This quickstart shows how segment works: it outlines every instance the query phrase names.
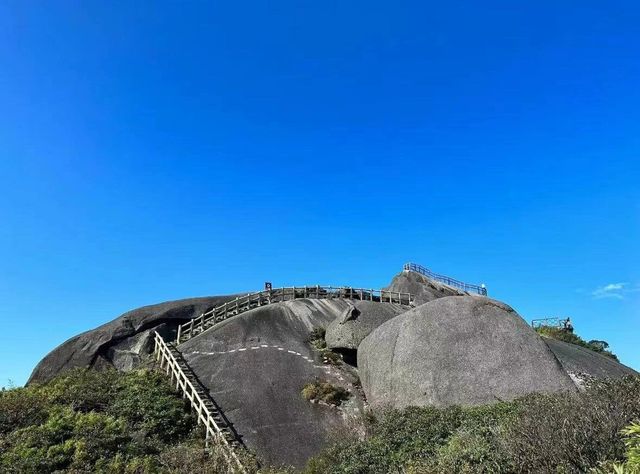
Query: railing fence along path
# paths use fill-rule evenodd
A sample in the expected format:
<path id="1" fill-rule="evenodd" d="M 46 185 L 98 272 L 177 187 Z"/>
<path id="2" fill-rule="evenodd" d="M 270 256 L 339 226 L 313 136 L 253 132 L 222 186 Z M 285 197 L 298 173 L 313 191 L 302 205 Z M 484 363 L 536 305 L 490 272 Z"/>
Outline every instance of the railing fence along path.
<path id="1" fill-rule="evenodd" d="M 232 470 L 238 470 L 244 474 L 245 470 L 236 453 L 241 446 L 234 432 L 230 427 L 229 423 L 212 400 L 206 390 L 200 386 L 195 376 L 182 357 L 178 350 L 171 344 L 165 342 L 158 332 L 154 332 L 156 359 L 159 363 L 161 369 L 165 371 L 176 388 L 182 392 L 183 396 L 189 400 L 192 407 L 197 416 L 197 422 L 205 427 L 207 444 L 210 440 L 220 442 L 222 449 L 222 453 Z"/>
<path id="2" fill-rule="evenodd" d="M 435 273 L 428 269 L 418 264 L 412 263 L 406 263 L 403 268 L 404 271 L 412 271 L 426 276 L 432 279 L 446 284 L 453 287 L 469 292 L 474 292 L 483 296 L 487 296 L 487 288 L 483 285 L 478 285 L 470 284 L 442 275 Z"/>
<path id="3" fill-rule="evenodd" d="M 404 305 L 411 305 L 413 301 L 412 294 L 392 291 L 344 287 L 319 286 L 291 287 L 286 287 L 252 293 L 236 298 L 206 312 L 188 322 L 178 326 L 176 344 L 180 344 L 202 333 L 214 325 L 231 317 L 257 307 L 275 303 L 305 298 L 310 299 L 350 299 L 392 303 Z"/>
<path id="4" fill-rule="evenodd" d="M 564 328 L 566 322 L 568 318 L 558 317 L 551 317 L 547 318 L 532 319 L 531 326 L 534 328 L 544 326 L 560 328 Z"/>

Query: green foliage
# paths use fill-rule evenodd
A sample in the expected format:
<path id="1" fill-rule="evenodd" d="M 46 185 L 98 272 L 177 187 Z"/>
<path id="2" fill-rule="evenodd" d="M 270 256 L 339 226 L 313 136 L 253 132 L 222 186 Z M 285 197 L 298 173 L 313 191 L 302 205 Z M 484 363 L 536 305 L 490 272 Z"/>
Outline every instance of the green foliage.
<path id="1" fill-rule="evenodd" d="M 543 325 L 536 328 L 536 330 L 540 335 L 584 347 L 593 351 L 600 353 L 617 361 L 618 361 L 617 356 L 608 350 L 609 345 L 606 341 L 596 340 L 586 341 L 574 333 L 561 328 Z"/>
<path id="2" fill-rule="evenodd" d="M 624 443 L 625 441 L 626 450 L 625 455 L 627 459 L 625 466 L 630 472 L 640 472 L 640 419 L 622 430 L 622 433 L 625 438 Z"/>
<path id="3" fill-rule="evenodd" d="M 162 374 L 146 371 L 124 373 L 112 371 L 74 370 L 59 376 L 47 384 L 0 391 L 0 472 L 13 473 L 84 472 L 126 473 L 181 472 L 170 468 L 166 456 L 170 449 L 198 450 L 202 448 L 189 448 L 200 437 L 195 431 L 195 421 L 186 402 L 178 397 Z"/>
<path id="4" fill-rule="evenodd" d="M 334 352 L 327 348 L 326 339 L 325 341 L 326 330 L 323 328 L 313 328 L 315 329 L 309 333 L 308 342 L 320 352 L 323 362 L 323 363 L 331 365 L 339 365 L 342 363 L 342 359 L 341 355 Z"/>
<path id="5" fill-rule="evenodd" d="M 34 390 L 30 388 L 15 388 L 13 389 L 0 391 L 0 437 L 14 430 L 35 424 L 42 423 L 47 417 L 47 411 L 48 401 L 42 397 L 38 390 Z"/>
<path id="6" fill-rule="evenodd" d="M 321 347 L 326 347 L 325 337 L 326 333 L 326 329 L 321 327 L 316 327 L 310 332 L 308 340 L 312 344 L 317 347 L 317 344 L 323 346 Z"/>
<path id="7" fill-rule="evenodd" d="M 586 472 L 609 461 L 609 473 L 623 458 L 637 459 L 639 427 L 632 425 L 625 429 L 626 442 L 620 435 L 621 430 L 640 415 L 640 378 L 627 378 L 622 380 L 593 383 L 585 392 L 527 396 L 517 400 L 479 407 L 418 408 L 412 407 L 401 410 L 387 410 L 367 416 L 367 435 L 364 440 L 353 436 L 337 441 L 308 463 L 305 473 L 318 474 L 325 472 L 348 473 L 385 473 L 389 472 L 438 473 Z M 625 473 L 637 468 L 625 466 Z"/>
<path id="8" fill-rule="evenodd" d="M 331 405 L 338 406 L 350 397 L 349 391 L 341 387 L 332 385 L 329 382 L 316 380 L 314 382 L 305 384 L 302 390 L 302 395 L 306 400 L 316 402 L 322 401 L 323 402 Z"/>
<path id="9" fill-rule="evenodd" d="M 518 416 L 509 427 L 507 433 L 507 443 L 519 470 L 525 471 L 546 472 L 559 469 L 569 472 L 583 472 L 603 461 L 623 459 L 624 447 L 620 437 L 620 430 L 632 420 L 640 415 L 640 379 L 630 377 L 617 381 L 606 381 L 594 382 L 585 393 L 560 395 L 530 396 L 519 401 L 520 407 Z"/>

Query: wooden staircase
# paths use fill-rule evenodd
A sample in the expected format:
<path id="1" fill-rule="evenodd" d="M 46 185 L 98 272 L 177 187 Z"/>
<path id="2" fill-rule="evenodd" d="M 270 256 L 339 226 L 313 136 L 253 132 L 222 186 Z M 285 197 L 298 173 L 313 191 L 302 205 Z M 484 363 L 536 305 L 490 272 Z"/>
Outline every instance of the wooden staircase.
<path id="1" fill-rule="evenodd" d="M 226 461 L 233 471 L 246 472 L 236 452 L 245 448 L 231 424 L 211 397 L 207 389 L 202 386 L 178 349 L 172 343 L 166 343 L 159 333 L 154 332 L 156 360 L 160 363 L 160 369 L 165 371 L 170 378 L 171 382 L 189 401 L 197 417 L 197 422 L 204 425 L 207 445 L 211 441 L 220 443 Z"/>

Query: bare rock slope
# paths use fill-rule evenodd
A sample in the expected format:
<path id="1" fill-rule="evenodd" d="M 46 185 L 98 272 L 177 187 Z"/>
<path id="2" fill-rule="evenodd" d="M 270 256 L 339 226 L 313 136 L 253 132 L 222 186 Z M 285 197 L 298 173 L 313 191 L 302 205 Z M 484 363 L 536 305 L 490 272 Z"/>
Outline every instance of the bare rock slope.
<path id="1" fill-rule="evenodd" d="M 613 359 L 580 346 L 549 338 L 543 338 L 544 341 L 554 354 L 561 364 L 565 371 L 571 375 L 573 379 L 579 381 L 585 376 L 603 379 L 608 378 L 618 378 L 630 375 L 635 376 L 640 375 L 636 371 L 618 362 Z"/>
<path id="2" fill-rule="evenodd" d="M 347 426 L 350 419 L 357 419 L 363 403 L 356 381 L 355 369 L 345 364 L 336 366 L 323 364 L 321 354 L 308 342 L 309 334 L 314 328 L 326 327 L 332 320 L 354 306 L 365 315 L 372 305 L 392 306 L 387 303 L 373 303 L 358 301 L 301 299 L 257 308 L 225 321 L 178 347 L 201 383 L 205 386 L 248 447 L 255 452 L 264 464 L 303 466 L 307 459 L 318 452 L 325 446 L 329 433 Z M 338 408 L 309 402 L 301 396 L 303 385 L 316 380 L 327 381 L 350 391 L 351 399 Z"/>

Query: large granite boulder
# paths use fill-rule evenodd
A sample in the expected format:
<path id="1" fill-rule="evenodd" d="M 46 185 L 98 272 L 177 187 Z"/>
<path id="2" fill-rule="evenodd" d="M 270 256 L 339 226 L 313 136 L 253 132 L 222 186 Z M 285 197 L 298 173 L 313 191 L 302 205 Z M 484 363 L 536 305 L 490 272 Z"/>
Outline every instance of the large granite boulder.
<path id="1" fill-rule="evenodd" d="M 300 299 L 256 308 L 222 322 L 178 347 L 201 383 L 205 386 L 248 448 L 256 454 L 264 466 L 292 465 L 300 468 L 326 445 L 331 433 L 346 429 L 361 419 L 363 402 L 357 382 L 356 370 L 347 364 L 324 365 L 322 355 L 308 340 L 312 329 L 324 328 L 334 319 L 353 306 L 346 300 L 332 300 Z M 353 396 L 338 408 L 309 402 L 301 396 L 303 385 L 316 380 L 322 380 L 349 390 Z M 383 307 L 389 303 L 372 303 Z"/>
<path id="2" fill-rule="evenodd" d="M 356 350 L 361 341 L 374 329 L 401 313 L 407 311 L 409 307 L 397 305 L 379 305 L 364 301 L 357 305 L 353 305 L 343 314 L 338 317 L 327 327 L 326 336 L 327 346 L 333 349 L 339 349 Z M 386 290 L 411 294 L 414 298 L 414 305 L 419 305 L 429 301 L 449 296 L 461 296 L 468 295 L 468 293 L 438 282 L 418 273 L 411 271 L 403 271 L 394 277 Z M 363 312 L 360 308 L 366 308 Z"/>
<path id="3" fill-rule="evenodd" d="M 349 303 L 348 307 L 327 326 L 325 339 L 328 347 L 332 349 L 343 349 L 356 350 L 361 342 L 369 333 L 382 324 L 402 313 L 410 309 L 406 306 L 391 304 L 383 304 L 367 301 L 355 301 Z"/>
<path id="4" fill-rule="evenodd" d="M 169 339 L 173 338 L 178 324 L 197 316 L 206 311 L 233 298 L 232 296 L 214 296 L 178 300 L 142 307 L 128 312 L 104 325 L 71 338 L 52 351 L 36 366 L 27 383 L 41 383 L 49 380 L 62 371 L 74 368 L 98 368 L 113 367 L 123 370 L 128 370 L 137 367 L 153 349 L 152 332 L 156 330 Z"/>
<path id="5" fill-rule="evenodd" d="M 380 326 L 362 341 L 358 350 L 358 367 L 364 391 L 370 404 L 397 407 L 430 405 L 443 406 L 456 404 L 476 405 L 511 399 L 533 392 L 573 391 L 577 388 L 544 342 L 512 308 L 500 302 L 483 297 L 465 296 L 455 296 L 436 299 L 398 316 Z"/>
<path id="6" fill-rule="evenodd" d="M 418 305 L 440 298 L 451 296 L 463 296 L 469 294 L 458 289 L 431 279 L 421 274 L 411 271 L 403 271 L 394 277 L 391 283 L 386 289 L 392 291 L 411 293 L 414 297 L 415 304 Z"/>

